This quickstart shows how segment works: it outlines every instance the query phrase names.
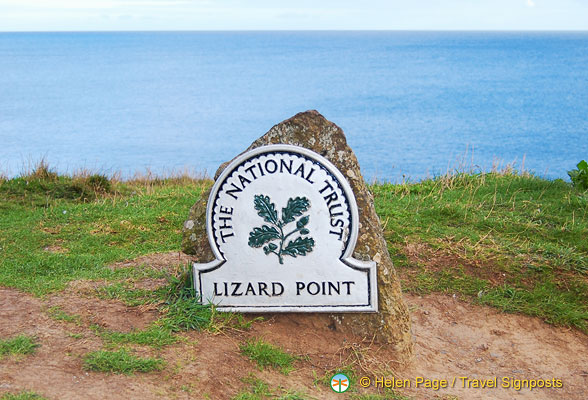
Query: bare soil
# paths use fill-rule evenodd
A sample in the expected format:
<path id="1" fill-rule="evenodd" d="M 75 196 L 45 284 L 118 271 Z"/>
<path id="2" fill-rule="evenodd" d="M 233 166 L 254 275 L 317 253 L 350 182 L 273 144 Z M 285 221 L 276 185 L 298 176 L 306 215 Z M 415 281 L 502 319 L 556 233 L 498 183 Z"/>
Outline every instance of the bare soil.
<path id="1" fill-rule="evenodd" d="M 33 391 L 51 399 L 229 399 L 248 387 L 242 379 L 253 375 L 267 382 L 272 389 L 279 391 L 278 387 L 306 393 L 309 398 L 324 399 L 351 398 L 346 394 L 336 394 L 324 384 L 324 376 L 336 369 L 352 364 L 358 377 L 367 376 L 374 382 L 378 377 L 410 379 L 412 387 L 396 391 L 418 399 L 584 399 L 588 398 L 588 336 L 577 331 L 548 325 L 535 318 L 501 313 L 495 309 L 469 304 L 445 295 L 414 296 L 404 295 L 412 314 L 416 354 L 411 365 L 399 366 L 388 348 L 342 331 L 322 316 L 288 314 L 276 315 L 254 324 L 248 331 L 228 330 L 219 334 L 193 331 L 183 334 L 184 341 L 159 349 L 133 346 L 138 355 L 163 357 L 167 363 L 164 371 L 130 376 L 84 371 L 82 358 L 86 353 L 104 348 L 102 341 L 89 327 L 93 324 L 120 331 L 142 329 L 158 317 L 158 311 L 152 308 L 128 307 L 117 301 L 102 300 L 89 296 L 91 283 L 78 281 L 58 295 L 40 299 L 10 288 L 0 288 L 0 339 L 22 334 L 35 336 L 41 345 L 34 354 L 26 356 L 7 356 L 0 360 L 0 395 L 10 392 Z M 239 344 L 251 337 L 259 337 L 301 357 L 289 376 L 272 369 L 259 370 L 256 365 L 239 353 Z M 563 389 L 522 389 L 500 388 L 502 376 L 517 379 L 561 379 Z M 144 264 L 159 268 L 179 260 L 176 255 L 151 256 L 130 262 L 116 264 L 116 268 Z M 426 387 L 414 388 L 415 377 L 456 380 L 454 386 L 436 391 Z M 80 323 L 57 321 L 48 316 L 47 308 L 58 305 L 68 313 L 80 315 Z M 460 377 L 483 379 L 497 378 L 498 388 L 465 388 Z M 373 386 L 359 393 L 378 393 Z M 143 284 L 153 286 L 159 284 L 151 281 Z"/>

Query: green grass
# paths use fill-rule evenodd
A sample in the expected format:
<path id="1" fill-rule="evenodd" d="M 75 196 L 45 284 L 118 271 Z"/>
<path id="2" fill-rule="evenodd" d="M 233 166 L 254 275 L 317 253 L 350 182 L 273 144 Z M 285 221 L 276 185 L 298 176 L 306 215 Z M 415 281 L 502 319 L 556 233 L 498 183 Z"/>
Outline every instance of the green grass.
<path id="1" fill-rule="evenodd" d="M 214 333 L 227 329 L 248 330 L 255 321 L 262 319 L 261 317 L 247 320 L 242 314 L 217 312 L 213 304 L 202 304 L 198 302 L 193 286 L 191 269 L 187 268 L 178 276 L 168 276 L 169 284 L 153 291 L 144 291 L 143 299 L 159 303 L 162 316 L 147 328 L 143 330 L 137 330 L 130 332 L 120 332 L 104 329 L 96 324 L 90 328 L 109 345 L 133 344 L 144 345 L 158 348 L 178 342 L 180 339 L 175 333 L 192 330 L 202 330 Z"/>
<path id="2" fill-rule="evenodd" d="M 110 192 L 94 191 L 92 196 L 85 196 L 77 189 L 82 178 L 54 176 L 49 173 L 41 173 L 0 182 L 0 250 L 2 254 L 0 262 L 0 285 L 17 288 L 40 295 L 63 289 L 68 281 L 79 279 L 120 279 L 135 275 L 137 271 L 131 268 L 112 269 L 107 267 L 111 263 L 151 253 L 178 250 L 182 224 L 190 207 L 199 197 L 207 182 L 174 179 L 159 181 L 112 183 Z"/>
<path id="3" fill-rule="evenodd" d="M 357 387 L 357 378 L 354 367 L 354 363 L 350 363 L 352 364 L 345 365 L 336 369 L 331 370 L 327 370 L 322 376 L 315 376 L 314 385 L 322 384 L 324 386 L 330 389 L 331 387 L 331 378 L 335 375 L 339 373 L 346 375 L 349 379 L 349 383 L 352 391 Z"/>
<path id="4" fill-rule="evenodd" d="M 550 323 L 575 327 L 588 333 L 588 196 L 562 180 L 549 181 L 532 176 L 512 174 L 502 173 L 448 175 L 417 183 L 372 185 L 376 208 L 381 220 L 389 248 L 405 290 L 421 294 L 435 292 L 453 294 L 472 302 L 493 306 L 505 311 L 537 316 Z M 177 289 L 172 285 L 153 291 L 135 288 L 134 282 L 147 277 L 160 278 L 167 272 L 138 267 L 112 269 L 107 265 L 146 254 L 180 250 L 182 224 L 190 208 L 210 182 L 187 178 L 149 179 L 121 182 L 87 173 L 77 176 L 58 176 L 44 163 L 23 177 L 0 181 L 0 285 L 42 295 L 63 289 L 68 282 L 81 279 L 108 280 L 107 284 L 96 291 L 97 296 L 121 301 L 130 306 L 152 303 L 158 304 L 172 296 Z M 230 314 L 216 313 L 213 307 L 197 305 L 193 300 L 181 298 L 164 306 L 165 315 L 159 326 L 176 333 L 188 329 L 213 330 L 228 326 L 245 326 L 250 322 Z M 62 314 L 53 313 L 53 319 L 67 318 Z"/>
<path id="5" fill-rule="evenodd" d="M 166 291 L 166 288 L 160 288 L 156 290 L 138 289 L 134 288 L 132 280 L 128 280 L 124 282 L 117 282 L 101 287 L 96 290 L 97 297 L 105 299 L 114 299 L 122 301 L 126 305 L 131 307 L 146 304 L 156 304 L 161 302 Z M 155 278 L 163 277 L 164 276 L 156 271 L 150 274 Z"/>
<path id="6" fill-rule="evenodd" d="M 47 400 L 47 398 L 33 392 L 30 392 L 26 391 L 28 392 L 12 393 L 7 393 L 1 396 L 0 400 Z"/>
<path id="7" fill-rule="evenodd" d="M 39 345 L 36 341 L 36 339 L 32 337 L 24 335 L 20 335 L 13 338 L 7 339 L 0 339 L 0 359 L 8 355 L 25 355 L 32 354 Z"/>
<path id="8" fill-rule="evenodd" d="M 265 342 L 261 339 L 254 340 L 248 340 L 240 346 L 241 353 L 257 363 L 258 367 L 262 369 L 266 367 L 271 367 L 280 370 L 283 374 L 287 374 L 293 370 L 293 363 L 296 359 L 296 357 L 284 351 L 278 347 Z"/>
<path id="9" fill-rule="evenodd" d="M 287 390 L 283 390 L 282 394 L 277 396 L 275 400 L 306 400 L 311 398 L 306 395 L 306 394 L 296 391 Z"/>
<path id="10" fill-rule="evenodd" d="M 237 396 L 233 397 L 233 400 L 263 400 L 269 398 L 272 394 L 267 383 L 257 378 L 253 377 L 249 377 L 242 380 L 249 385 L 249 388 L 240 392 Z"/>
<path id="11" fill-rule="evenodd" d="M 313 397 L 309 397 L 305 394 L 297 391 L 284 389 L 280 387 L 274 390 L 270 389 L 269 385 L 264 381 L 253 376 L 250 376 L 241 380 L 249 386 L 231 399 L 234 400 L 267 400 L 271 399 L 276 400 L 310 400 L 315 398 Z"/>
<path id="12" fill-rule="evenodd" d="M 153 358 L 143 358 L 135 356 L 125 349 L 121 349 L 117 351 L 111 351 L 101 350 L 87 354 L 84 358 L 84 369 L 92 371 L 122 374 L 131 374 L 135 372 L 146 372 L 159 371 L 163 369 L 165 365 L 164 360 Z"/>
<path id="13" fill-rule="evenodd" d="M 79 325 L 81 324 L 81 318 L 79 315 L 66 313 L 60 306 L 52 306 L 47 309 L 48 315 L 53 319 L 58 321 L 62 321 Z"/>
<path id="14" fill-rule="evenodd" d="M 143 345 L 158 348 L 178 342 L 178 338 L 171 330 L 158 326 L 155 324 L 144 330 L 138 330 L 125 333 L 104 329 L 98 326 L 92 326 L 92 329 L 108 344 L 114 345 L 133 344 Z"/>
<path id="15" fill-rule="evenodd" d="M 384 184 L 371 186 L 393 260 L 401 278 L 404 290 L 421 294 L 435 292 L 454 294 L 474 302 L 493 306 L 505 311 L 537 316 L 550 323 L 575 327 L 583 331 L 588 332 L 588 226 L 588 197 L 561 180 L 550 181 L 531 176 L 492 173 L 472 175 L 461 174 L 441 177 L 419 183 L 398 185 Z"/>

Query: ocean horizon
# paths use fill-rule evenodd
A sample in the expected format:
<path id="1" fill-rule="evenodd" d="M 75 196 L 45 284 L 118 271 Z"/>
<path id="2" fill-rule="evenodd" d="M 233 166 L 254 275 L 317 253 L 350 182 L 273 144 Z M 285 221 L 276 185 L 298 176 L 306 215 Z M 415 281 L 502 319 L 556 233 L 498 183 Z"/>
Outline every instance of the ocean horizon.
<path id="1" fill-rule="evenodd" d="M 108 174 L 120 172 L 124 178 L 145 170 L 162 173 L 186 169 L 214 174 L 220 164 L 233 158 L 274 125 L 304 110 L 315 109 L 343 129 L 359 160 L 365 179 L 396 182 L 416 181 L 458 169 L 484 171 L 509 164 L 549 179 L 567 179 L 567 172 L 588 154 L 588 32 L 574 31 L 541 32 L 537 31 L 180 31 L 104 32 L 0 32 L 0 171 L 13 177 L 42 158 L 61 173 L 87 169 Z"/>

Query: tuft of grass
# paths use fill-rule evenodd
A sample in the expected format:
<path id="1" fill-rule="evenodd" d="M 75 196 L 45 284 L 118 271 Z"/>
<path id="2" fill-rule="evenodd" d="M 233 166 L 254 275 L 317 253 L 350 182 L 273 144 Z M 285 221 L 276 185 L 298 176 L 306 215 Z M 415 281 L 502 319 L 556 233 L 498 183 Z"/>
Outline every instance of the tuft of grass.
<path id="1" fill-rule="evenodd" d="M 106 330 L 98 326 L 92 326 L 92 328 L 102 339 L 111 344 L 119 345 L 124 344 L 134 344 L 150 346 L 156 348 L 160 348 L 177 342 L 178 338 L 168 329 L 154 324 L 146 329 L 129 332 L 128 333 Z"/>
<path id="2" fill-rule="evenodd" d="M 0 359 L 7 355 L 25 355 L 32 354 L 36 348 L 40 346 L 36 341 L 36 339 L 32 337 L 24 335 L 20 335 L 10 339 L 0 339 Z"/>
<path id="3" fill-rule="evenodd" d="M 209 303 L 208 304 L 200 303 L 193 285 L 193 275 L 190 266 L 183 271 L 179 276 L 172 276 L 168 277 L 170 284 L 162 289 L 160 293 L 166 295 L 166 306 L 162 309 L 167 315 L 158 321 L 159 325 L 175 332 L 193 330 L 205 330 L 214 333 L 218 333 L 227 328 L 239 330 L 248 330 L 255 321 L 263 320 L 262 316 L 247 320 L 242 314 L 236 313 L 230 313 L 218 312 L 213 304 Z"/>
<path id="4" fill-rule="evenodd" d="M 282 400 L 306 400 L 311 398 L 300 392 L 286 389 L 279 387 L 274 390 L 270 389 L 267 383 L 260 379 L 252 375 L 241 380 L 250 387 L 247 389 L 243 390 L 230 400 L 263 400 L 267 399 Z"/>
<path id="5" fill-rule="evenodd" d="M 70 333 L 72 332 L 68 333 L 68 336 L 75 339 L 81 339 L 85 336 L 81 333 Z"/>
<path id="6" fill-rule="evenodd" d="M 351 388 L 356 386 L 357 379 L 357 375 L 353 367 L 353 363 L 346 365 L 339 368 L 331 370 L 326 371 L 322 376 L 315 376 L 313 384 L 317 386 L 321 384 L 329 388 L 331 387 L 330 384 L 331 378 L 335 375 L 339 373 L 346 375 L 349 379 L 349 383 Z"/>
<path id="7" fill-rule="evenodd" d="M 261 339 L 257 339 L 255 340 L 249 340 L 242 344 L 240 346 L 241 353 L 257 363 L 258 367 L 262 370 L 266 367 L 271 367 L 280 370 L 283 374 L 287 374 L 293 370 L 293 363 L 296 359 L 296 357 L 284 351 L 278 347 L 265 342 Z"/>
<path id="8" fill-rule="evenodd" d="M 89 353 L 84 357 L 84 369 L 92 371 L 125 374 L 129 375 L 135 372 L 141 372 L 143 373 L 162 370 L 166 364 L 162 359 L 150 358 L 143 358 L 135 356 L 125 349 L 121 349 L 117 351 L 108 351 L 102 350 Z"/>
<path id="9" fill-rule="evenodd" d="M 297 391 L 288 390 L 284 390 L 283 394 L 276 398 L 276 400 L 305 400 L 310 398 L 305 394 Z"/>
<path id="10" fill-rule="evenodd" d="M 232 400 L 263 400 L 269 398 L 272 394 L 267 383 L 253 376 L 243 379 L 243 382 L 249 385 L 249 389 L 240 392 L 239 394 L 232 398 Z"/>
<path id="11" fill-rule="evenodd" d="M 147 304 L 153 304 L 161 302 L 161 294 L 160 296 L 161 289 L 156 290 L 138 289 L 134 288 L 130 282 L 116 282 L 112 284 L 103 286 L 97 289 L 96 292 L 97 297 L 105 299 L 114 299 L 122 301 L 127 306 L 132 307 Z"/>
<path id="12" fill-rule="evenodd" d="M 62 321 L 79 325 L 81 324 L 81 318 L 79 315 L 66 313 L 60 306 L 52 306 L 47 309 L 48 315 L 53 319 L 58 321 Z"/>
<path id="13" fill-rule="evenodd" d="M 174 332 L 193 330 L 206 330 L 210 329 L 213 319 L 213 306 L 209 304 L 202 304 L 198 302 L 196 298 L 189 299 L 180 299 L 168 305 L 166 315 L 157 322 L 162 326 Z"/>
<path id="14" fill-rule="evenodd" d="M 3 394 L 0 398 L 0 400 L 47 400 L 47 398 L 33 392 L 25 391 L 27 392 L 13 393 L 9 393 Z"/>
<path id="15" fill-rule="evenodd" d="M 54 169 L 50 167 L 48 162 L 43 158 L 34 166 L 33 170 L 23 176 L 26 178 L 35 180 L 52 181 L 57 180 L 58 176 Z"/>
<path id="16" fill-rule="evenodd" d="M 84 183 L 90 187 L 94 192 L 103 193 L 109 193 L 112 188 L 112 184 L 109 178 L 102 174 L 93 174 L 86 178 Z"/>
<path id="17" fill-rule="evenodd" d="M 216 311 L 214 305 L 199 303 L 191 280 L 193 275 L 188 267 L 179 276 L 171 275 L 167 276 L 169 284 L 154 291 L 129 289 L 130 284 L 120 282 L 100 288 L 97 293 L 99 297 L 116 298 L 123 301 L 128 305 L 161 302 L 165 299 L 165 303 L 160 308 L 164 315 L 145 330 L 139 330 L 126 333 L 107 330 L 95 325 L 91 327 L 103 340 L 113 345 L 128 344 L 146 345 L 158 348 L 175 343 L 180 339 L 173 333 L 192 330 L 204 330 L 215 333 L 228 329 L 246 330 L 250 328 L 253 322 L 261 319 L 260 317 L 248 320 L 241 314 L 233 313 L 221 313 Z"/>
<path id="18" fill-rule="evenodd" d="M 263 317 L 258 317 L 248 320 L 241 314 L 236 313 L 218 312 L 213 304 L 209 304 L 199 303 L 197 298 L 185 298 L 177 300 L 163 308 L 166 313 L 164 317 L 157 321 L 158 325 L 173 332 L 177 332 L 193 330 L 206 331 L 213 333 L 217 333 L 227 329 L 244 330 L 248 330 L 254 322 L 263 320 Z"/>

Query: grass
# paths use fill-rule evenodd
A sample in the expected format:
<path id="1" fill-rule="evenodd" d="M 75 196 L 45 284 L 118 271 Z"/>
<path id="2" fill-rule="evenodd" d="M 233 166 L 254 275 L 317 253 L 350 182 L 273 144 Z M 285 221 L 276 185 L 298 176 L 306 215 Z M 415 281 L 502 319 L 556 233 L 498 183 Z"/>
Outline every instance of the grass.
<path id="1" fill-rule="evenodd" d="M 249 389 L 242 391 L 236 396 L 231 400 L 261 400 L 269 398 L 272 394 L 267 383 L 257 378 L 253 377 L 249 377 L 242 380 L 249 385 Z"/>
<path id="2" fill-rule="evenodd" d="M 33 392 L 30 392 L 26 391 L 28 392 L 12 393 L 7 393 L 0 396 L 0 400 L 47 400 L 47 398 Z"/>
<path id="3" fill-rule="evenodd" d="M 588 333 L 588 239 L 588 197 L 561 180 L 549 181 L 532 176 L 507 173 L 449 175 L 417 183 L 400 185 L 380 184 L 371 186 L 391 254 L 405 290 L 421 294 L 433 292 L 451 293 L 473 302 L 493 306 L 508 312 L 516 312 L 539 317 L 552 324 L 575 327 Z"/>
<path id="4" fill-rule="evenodd" d="M 60 306 L 52 306 L 47 309 L 48 315 L 53 319 L 57 321 L 62 321 L 79 325 L 81 324 L 81 318 L 79 315 L 66 313 Z"/>
<path id="5" fill-rule="evenodd" d="M 32 354 L 39 345 L 36 341 L 36 339 L 32 337 L 24 335 L 20 335 L 10 339 L 0 339 L 0 359 L 8 355 L 25 355 Z"/>
<path id="6" fill-rule="evenodd" d="M 162 359 L 138 357 L 122 346 L 135 345 L 159 348 L 181 340 L 179 333 L 194 329 L 216 333 L 226 329 L 247 330 L 254 321 L 239 314 L 217 312 L 213 306 L 195 303 L 190 271 L 180 264 L 163 271 L 145 267 L 111 268 L 110 264 L 148 254 L 180 250 L 182 224 L 189 208 L 212 182 L 188 177 L 161 178 L 148 176 L 124 182 L 100 174 L 84 173 L 73 176 L 58 175 L 44 162 L 32 171 L 15 179 L 0 178 L 0 286 L 11 287 L 39 296 L 62 290 L 70 281 L 87 279 L 105 282 L 94 293 L 96 297 L 119 300 L 129 306 L 158 305 L 163 317 L 143 330 L 124 333 L 92 327 L 109 349 L 87 354 L 83 366 L 89 370 L 126 374 L 161 370 L 165 365 Z M 436 292 L 454 294 L 467 301 L 494 307 L 504 311 L 536 316 L 551 324 L 574 327 L 588 334 L 588 194 L 561 180 L 550 181 L 505 170 L 501 173 L 447 175 L 417 183 L 370 185 L 392 257 L 405 291 L 421 294 Z M 296 357 L 258 338 L 241 344 L 241 352 L 255 362 L 260 369 L 273 368 L 283 373 L 291 372 Z M 273 399 L 292 400 L 310 398 L 305 394 L 269 386 L 257 378 L 246 381 L 248 387 L 233 399 Z M 30 354 L 38 345 L 33 337 L 21 336 L 0 341 L 0 357 L 10 354 Z M 69 314 L 57 306 L 45 310 L 55 320 L 80 325 L 80 316 Z M 143 278 L 169 278 L 169 285 L 153 290 L 138 289 L 135 284 Z M 364 394 L 353 391 L 350 397 L 359 400 L 407 399 L 394 393 Z M 355 377 L 352 365 L 344 371 L 354 381 Z M 321 383 L 334 375 L 330 372 L 316 380 Z M 29 396 L 27 391 L 9 396 Z"/>
<path id="7" fill-rule="evenodd" d="M 266 367 L 271 367 L 280 370 L 283 374 L 287 374 L 293 370 L 292 364 L 296 359 L 296 357 L 271 344 L 265 342 L 261 339 L 255 339 L 247 341 L 240 346 L 241 353 L 257 363 L 258 367 L 262 370 Z"/>
<path id="8" fill-rule="evenodd" d="M 123 282 L 117 282 L 98 288 L 96 292 L 97 297 L 105 299 L 116 299 L 131 307 L 146 304 L 156 304 L 161 302 L 162 298 L 166 291 L 165 287 L 157 290 L 139 289 L 134 288 L 132 280 L 128 280 Z M 161 277 L 156 272 L 152 273 L 152 277 Z"/>
<path id="9" fill-rule="evenodd" d="M 163 309 L 166 315 L 156 323 L 161 327 L 167 329 L 173 332 L 178 332 L 192 330 L 204 330 L 213 333 L 217 333 L 229 328 L 239 330 L 248 330 L 255 321 L 263 320 L 262 316 L 247 320 L 242 314 L 236 313 L 232 313 L 218 312 L 213 304 L 202 304 L 196 301 L 197 295 L 194 289 L 193 278 L 193 274 L 191 268 L 187 268 L 180 273 L 178 277 L 172 276 L 169 278 L 170 284 L 159 292 L 166 296 L 166 305 Z"/>
<path id="10" fill-rule="evenodd" d="M 149 346 L 156 348 L 158 348 L 178 342 L 178 337 L 169 330 L 156 325 L 153 325 L 144 330 L 138 330 L 130 332 L 120 332 L 104 329 L 95 325 L 91 327 L 106 343 L 112 345 L 135 344 Z"/>
<path id="11" fill-rule="evenodd" d="M 110 269 L 107 265 L 120 261 L 151 253 L 177 250 L 183 221 L 189 208 L 209 183 L 204 181 L 181 179 L 123 182 L 111 181 L 110 191 L 90 189 L 79 189 L 86 177 L 56 176 L 45 166 L 36 168 L 34 173 L 0 183 L 0 249 L 2 256 L 0 263 L 0 285 L 17 288 L 38 295 L 42 295 L 63 289 L 67 282 L 78 279 L 102 279 L 113 280 L 131 277 L 138 272 L 130 268 Z"/>
<path id="12" fill-rule="evenodd" d="M 108 345 L 113 346 L 128 344 L 144 345 L 159 348 L 175 343 L 181 339 L 175 333 L 193 330 L 207 331 L 213 333 L 217 333 L 227 329 L 248 330 L 255 321 L 263 319 L 259 317 L 247 320 L 242 314 L 217 312 L 213 304 L 202 304 L 196 301 L 197 297 L 193 288 L 191 268 L 180 269 L 180 276 L 168 275 L 169 284 L 153 291 L 143 290 L 141 298 L 133 298 L 138 302 L 131 304 L 124 300 L 128 294 L 108 298 L 117 298 L 128 305 L 144 304 L 146 302 L 159 304 L 159 308 L 162 316 L 144 330 L 136 330 L 129 332 L 119 332 L 105 329 L 97 325 L 92 325 L 91 329 L 105 341 Z M 123 287 L 131 287 L 127 284 L 118 283 Z M 97 292 L 98 297 L 102 297 L 101 292 Z M 140 299 L 147 301 L 137 301 Z"/>
<path id="13" fill-rule="evenodd" d="M 339 373 L 346 375 L 349 379 L 349 384 L 352 389 L 357 386 L 357 378 L 355 370 L 355 363 L 350 363 L 339 368 L 332 370 L 325 371 L 325 373 L 321 376 L 315 376 L 314 385 L 322 384 L 324 386 L 330 388 L 331 386 L 331 378 L 335 375 Z"/>
<path id="14" fill-rule="evenodd" d="M 471 302 L 493 306 L 505 311 L 536 316 L 552 324 L 575 327 L 588 333 L 588 196 L 562 180 L 549 181 L 531 175 L 517 174 L 507 170 L 500 173 L 472 174 L 451 174 L 416 183 L 371 185 L 377 211 L 380 217 L 389 249 L 405 290 L 421 294 L 435 292 L 454 294 Z M 216 313 L 213 307 L 200 305 L 185 297 L 167 301 L 178 288 L 171 285 L 158 291 L 134 288 L 134 281 L 146 277 L 161 278 L 165 273 L 147 268 L 109 268 L 112 263 L 154 253 L 180 250 L 182 224 L 189 209 L 211 182 L 184 176 L 165 178 L 147 176 L 124 182 L 87 172 L 72 176 L 58 175 L 44 162 L 19 178 L 0 180 L 0 284 L 41 296 L 63 289 L 69 281 L 84 279 L 108 281 L 96 294 L 100 297 L 119 300 L 130 306 L 166 301 L 165 314 L 158 326 L 167 331 L 178 332 L 191 329 L 217 331 L 228 326 L 245 329 L 250 322 L 232 314 Z M 131 343 L 141 338 L 134 335 L 111 340 Z M 52 317 L 66 321 L 67 316 L 55 311 Z"/>
<path id="15" fill-rule="evenodd" d="M 143 358 L 135 356 L 125 349 L 121 349 L 117 351 L 108 351 L 104 350 L 88 353 L 84 358 L 84 369 L 92 371 L 113 373 L 120 374 L 131 374 L 135 372 L 141 372 L 143 373 L 162 370 L 165 365 L 164 360 L 153 358 Z"/>
<path id="16" fill-rule="evenodd" d="M 279 388 L 275 390 L 271 390 L 266 382 L 253 376 L 248 377 L 241 380 L 248 385 L 248 389 L 243 390 L 231 399 L 234 400 L 267 400 L 271 399 L 276 400 L 307 400 L 314 399 L 301 392 Z"/>

